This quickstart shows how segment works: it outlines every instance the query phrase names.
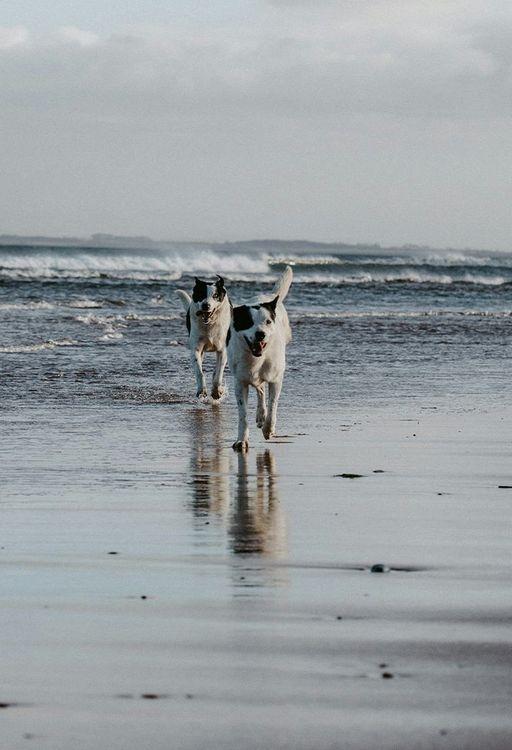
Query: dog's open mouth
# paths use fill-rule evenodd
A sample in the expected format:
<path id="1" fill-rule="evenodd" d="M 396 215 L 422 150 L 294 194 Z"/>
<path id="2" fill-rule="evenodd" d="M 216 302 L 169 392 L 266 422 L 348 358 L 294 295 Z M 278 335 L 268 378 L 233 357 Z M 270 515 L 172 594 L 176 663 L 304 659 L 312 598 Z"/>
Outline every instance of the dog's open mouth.
<path id="1" fill-rule="evenodd" d="M 199 310 L 196 314 L 197 316 L 202 318 L 203 322 L 205 323 L 209 322 L 210 319 L 212 315 L 212 312 Z"/>
<path id="2" fill-rule="evenodd" d="M 266 346 L 266 341 L 259 341 L 251 342 L 248 338 L 244 336 L 244 337 L 253 356 L 258 357 L 262 356 L 264 350 Z"/>

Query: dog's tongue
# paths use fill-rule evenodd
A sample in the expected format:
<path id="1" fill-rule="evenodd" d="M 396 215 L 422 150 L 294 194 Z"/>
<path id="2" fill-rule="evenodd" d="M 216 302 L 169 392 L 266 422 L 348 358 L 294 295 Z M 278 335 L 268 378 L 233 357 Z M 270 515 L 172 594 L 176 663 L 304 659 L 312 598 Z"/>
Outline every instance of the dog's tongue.
<path id="1" fill-rule="evenodd" d="M 255 342 L 253 345 L 253 353 L 259 357 L 262 353 L 265 345 L 261 342 Z"/>

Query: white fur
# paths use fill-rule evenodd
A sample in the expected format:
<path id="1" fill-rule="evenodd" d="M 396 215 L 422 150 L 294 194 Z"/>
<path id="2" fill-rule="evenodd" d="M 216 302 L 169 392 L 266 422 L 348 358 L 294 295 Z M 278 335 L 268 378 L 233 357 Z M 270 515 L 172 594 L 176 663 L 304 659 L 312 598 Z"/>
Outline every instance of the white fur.
<path id="1" fill-rule="evenodd" d="M 286 346 L 291 339 L 291 331 L 287 314 L 283 302 L 286 297 L 293 278 L 292 269 L 288 266 L 277 283 L 272 298 L 278 297 L 275 309 L 275 320 L 265 306 L 249 307 L 253 325 L 243 330 L 235 330 L 234 320 L 231 321 L 228 349 L 228 356 L 231 373 L 234 377 L 239 419 L 237 439 L 233 445 L 234 450 L 247 451 L 249 433 L 247 417 L 248 386 L 256 388 L 258 402 L 256 416 L 257 427 L 262 429 L 265 439 L 269 439 L 275 432 L 278 401 L 280 396 L 286 361 Z M 260 356 L 255 356 L 251 348 L 257 340 L 258 331 L 260 336 L 264 334 L 265 345 Z M 268 408 L 266 401 L 265 384 L 268 384 Z"/>
<path id="2" fill-rule="evenodd" d="M 203 368 L 203 357 L 205 352 L 216 352 L 217 360 L 213 376 L 211 396 L 215 400 L 220 399 L 224 392 L 223 376 L 227 361 L 226 346 L 226 339 L 230 323 L 230 304 L 227 293 L 220 302 L 214 298 L 215 285 L 208 285 L 208 292 L 207 297 L 199 302 L 194 302 L 188 293 L 182 290 L 177 290 L 177 294 L 180 298 L 185 311 L 190 317 L 189 347 L 191 354 L 191 360 L 196 379 L 196 396 L 203 398 L 208 397 L 207 388 Z M 211 310 L 208 322 L 203 319 L 201 312 L 203 302 L 207 302 Z"/>

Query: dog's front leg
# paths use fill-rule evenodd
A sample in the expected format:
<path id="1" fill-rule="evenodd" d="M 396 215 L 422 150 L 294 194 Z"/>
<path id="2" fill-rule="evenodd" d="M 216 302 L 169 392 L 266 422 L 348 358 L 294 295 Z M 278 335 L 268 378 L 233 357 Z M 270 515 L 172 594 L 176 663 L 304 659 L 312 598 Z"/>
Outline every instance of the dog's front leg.
<path id="1" fill-rule="evenodd" d="M 237 451 L 247 451 L 249 446 L 248 439 L 249 433 L 247 415 L 248 385 L 240 382 L 236 380 L 235 391 L 237 401 L 239 421 L 238 426 L 238 440 L 233 444 L 233 448 Z"/>
<path id="2" fill-rule="evenodd" d="M 224 392 L 223 381 L 224 370 L 227 362 L 227 354 L 225 348 L 220 351 L 217 351 L 216 365 L 213 378 L 212 389 L 212 398 L 216 400 L 220 399 Z"/>
<path id="3" fill-rule="evenodd" d="M 282 386 L 282 380 L 273 383 L 269 383 L 269 407 L 267 416 L 263 428 L 263 437 L 268 440 L 275 432 L 277 413 L 277 408 Z"/>
<path id="4" fill-rule="evenodd" d="M 207 397 L 207 390 L 206 383 L 202 367 L 203 351 L 202 347 L 197 347 L 192 353 L 192 365 L 195 372 L 197 392 L 196 393 L 197 397 Z"/>
<path id="5" fill-rule="evenodd" d="M 258 399 L 256 415 L 256 421 L 257 427 L 261 429 L 265 422 L 267 416 L 267 412 L 265 392 L 265 387 L 263 383 L 262 385 L 257 388 L 257 399 Z"/>

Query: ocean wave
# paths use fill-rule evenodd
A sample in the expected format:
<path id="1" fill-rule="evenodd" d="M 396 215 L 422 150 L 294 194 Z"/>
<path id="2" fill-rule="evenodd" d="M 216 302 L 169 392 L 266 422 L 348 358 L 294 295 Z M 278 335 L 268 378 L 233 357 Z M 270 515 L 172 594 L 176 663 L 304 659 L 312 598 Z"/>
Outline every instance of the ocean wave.
<path id="1" fill-rule="evenodd" d="M 86 298 L 84 299 L 71 300 L 64 303 L 67 307 L 82 309 L 90 309 L 99 308 L 103 307 L 103 302 Z"/>
<path id="2" fill-rule="evenodd" d="M 259 254 L 253 255 L 219 252 L 211 250 L 157 251 L 136 252 L 74 248 L 8 248 L 0 248 L 0 276 L 24 279 L 36 278 L 55 279 L 75 277 L 88 279 L 99 278 L 106 276 L 115 279 L 146 280 L 154 279 L 177 280 L 184 274 L 201 274 L 212 276 L 216 274 L 257 273 L 268 271 L 268 256 Z"/>
<path id="3" fill-rule="evenodd" d="M 53 349 L 57 347 L 77 346 L 80 343 L 71 339 L 64 339 L 62 340 L 50 340 L 34 344 L 22 345 L 0 346 L 0 353 L 30 353 L 45 350 Z"/>
<path id="4" fill-rule="evenodd" d="M 487 286 L 503 286 L 512 285 L 512 270 L 510 276 L 464 273 L 438 273 L 424 272 L 409 268 L 404 268 L 397 272 L 371 272 L 363 270 L 350 273 L 314 272 L 306 273 L 303 268 L 294 271 L 294 284 L 303 284 L 335 286 L 372 285 L 401 284 L 416 284 L 446 286 L 460 284 Z M 230 276 L 227 281 L 252 284 L 256 281 L 260 284 L 267 284 L 274 283 L 276 279 L 276 274 L 268 273 L 259 275 L 256 277 L 242 274 L 237 276 Z"/>
<path id="5" fill-rule="evenodd" d="M 466 273 L 459 275 L 445 273 L 441 274 L 415 271 L 411 268 L 397 273 L 369 273 L 361 272 L 348 275 L 328 274 L 295 274 L 295 283 L 333 285 L 331 286 L 352 285 L 389 284 L 425 284 L 446 286 L 456 284 L 461 284 L 491 286 L 500 286 L 512 284 L 512 274 L 509 279 L 502 276 L 479 274 Z"/>
<path id="6" fill-rule="evenodd" d="M 26 310 L 53 309 L 56 304 L 44 301 L 28 301 L 19 302 L 13 303 L 0 303 L 0 310 L 11 310 L 22 309 Z"/>
<path id="7" fill-rule="evenodd" d="M 250 282 L 257 280 L 263 283 L 275 279 L 275 275 L 288 263 L 296 269 L 296 282 L 318 284 L 371 284 L 402 283 L 446 285 L 460 283 L 498 286 L 512 282 L 512 257 L 509 253 L 500 256 L 478 255 L 464 252 L 383 254 L 289 253 L 256 250 L 244 252 L 218 249 L 192 248 L 138 251 L 132 250 L 66 247 L 0 247 L 0 279 L 31 280 L 37 279 L 55 281 L 70 279 L 89 281 L 108 279 L 116 281 L 151 282 L 170 282 L 195 275 L 212 279 L 217 273 L 226 277 L 227 281 Z M 86 298 L 66 304 L 77 307 L 94 307 L 102 305 Z"/>
<path id="8" fill-rule="evenodd" d="M 269 263 L 270 267 L 290 265 L 299 268 L 306 267 L 355 267 L 384 266 L 393 267 L 410 266 L 419 267 L 423 266 L 445 268 L 483 267 L 512 269 L 512 256 L 505 254 L 498 256 L 476 255 L 460 252 L 441 253 L 392 255 L 388 254 L 379 255 L 333 254 L 323 255 L 309 254 L 269 255 Z"/>
<path id="9" fill-rule="evenodd" d="M 397 318 L 410 318 L 465 317 L 486 318 L 497 319 L 512 318 L 512 310 L 506 310 L 498 311 L 467 309 L 463 310 L 451 309 L 442 309 L 438 310 L 419 310 L 413 311 L 407 310 L 403 311 L 397 310 L 349 311 L 351 310 L 340 311 L 308 311 L 297 313 L 289 310 L 289 316 L 291 321 L 296 323 L 302 320 L 332 320 L 378 318 L 384 319 Z"/>

